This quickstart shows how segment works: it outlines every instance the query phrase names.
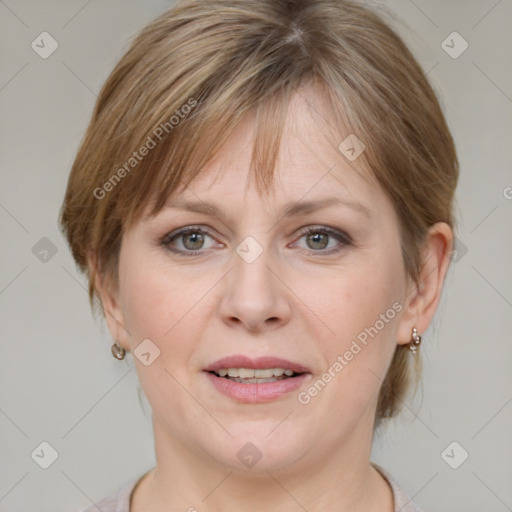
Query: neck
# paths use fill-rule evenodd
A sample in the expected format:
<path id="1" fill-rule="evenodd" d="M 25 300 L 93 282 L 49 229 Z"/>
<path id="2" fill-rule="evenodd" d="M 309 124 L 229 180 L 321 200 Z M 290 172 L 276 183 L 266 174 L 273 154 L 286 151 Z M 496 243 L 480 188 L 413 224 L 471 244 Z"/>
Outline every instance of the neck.
<path id="1" fill-rule="evenodd" d="M 392 512 L 394 508 L 391 490 L 385 480 L 369 463 L 370 449 L 361 450 L 361 444 L 345 443 L 339 446 L 335 453 L 315 453 L 315 458 L 278 470 L 256 470 L 257 466 L 246 472 L 214 464 L 211 459 L 172 439 L 155 423 L 155 448 L 158 455 L 156 467 L 141 481 L 132 497 L 131 512 L 175 510 L 209 512 L 232 510 L 250 510 L 254 512 L 277 510 L 284 512 L 295 512 L 302 509 L 311 512 L 330 510 L 341 512 Z"/>
<path id="2" fill-rule="evenodd" d="M 300 509 L 315 512 L 330 510 L 341 512 L 393 512 L 394 508 L 391 490 L 385 480 L 370 464 L 372 430 L 366 442 L 350 440 L 340 443 L 334 453 L 331 447 L 327 454 L 317 451 L 282 469 L 258 469 L 257 465 L 245 472 L 212 462 L 211 458 L 195 449 L 179 442 L 167 434 L 158 422 L 154 420 L 155 445 L 157 456 L 157 465 L 138 485 L 132 499 L 131 512 L 138 512 L 150 509 L 155 512 L 174 510 L 209 512 L 240 510 L 295 512 Z"/>

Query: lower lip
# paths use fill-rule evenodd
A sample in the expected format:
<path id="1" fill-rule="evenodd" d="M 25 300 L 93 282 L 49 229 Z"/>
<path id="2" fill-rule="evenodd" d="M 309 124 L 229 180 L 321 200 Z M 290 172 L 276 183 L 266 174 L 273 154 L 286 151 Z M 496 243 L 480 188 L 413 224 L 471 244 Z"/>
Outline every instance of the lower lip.
<path id="1" fill-rule="evenodd" d="M 307 373 L 302 374 L 295 377 L 263 383 L 250 383 L 246 384 L 233 381 L 223 377 L 219 377 L 206 371 L 206 375 L 218 391 L 240 402 L 247 403 L 258 403 L 271 401 L 298 389 L 304 382 L 308 380 L 311 374 Z"/>

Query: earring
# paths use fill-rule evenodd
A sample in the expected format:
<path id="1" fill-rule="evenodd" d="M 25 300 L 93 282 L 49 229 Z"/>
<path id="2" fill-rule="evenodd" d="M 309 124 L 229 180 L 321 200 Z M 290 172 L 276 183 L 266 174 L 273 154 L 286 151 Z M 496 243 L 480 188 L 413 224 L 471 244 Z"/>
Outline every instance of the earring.
<path id="1" fill-rule="evenodd" d="M 409 342 L 408 348 L 414 353 L 416 353 L 418 347 L 421 343 L 422 339 L 418 332 L 419 331 L 415 328 L 412 329 L 412 334 L 410 344 Z"/>
<path id="2" fill-rule="evenodd" d="M 112 353 L 115 358 L 119 360 L 125 359 L 124 358 L 126 354 L 126 350 L 118 344 L 114 343 L 111 348 Z"/>

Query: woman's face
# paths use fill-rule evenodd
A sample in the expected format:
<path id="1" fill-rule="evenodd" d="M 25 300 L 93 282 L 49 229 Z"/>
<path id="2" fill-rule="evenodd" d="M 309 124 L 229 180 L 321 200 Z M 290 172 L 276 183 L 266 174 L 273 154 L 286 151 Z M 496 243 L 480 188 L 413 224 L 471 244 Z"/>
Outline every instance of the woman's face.
<path id="1" fill-rule="evenodd" d="M 322 97 L 311 89 L 307 95 L 296 95 L 291 104 L 279 160 L 273 194 L 260 197 L 248 176 L 253 137 L 251 119 L 245 121 L 202 174 L 153 218 L 146 217 L 123 235 L 119 266 L 119 285 L 112 312 L 120 325 L 111 324 L 119 342 L 132 351 L 141 384 L 152 407 L 157 446 L 187 451 L 195 456 L 239 470 L 273 470 L 323 462 L 340 450 L 369 451 L 378 393 L 397 343 L 409 342 L 400 333 L 411 329 L 403 326 L 410 287 L 404 271 L 397 217 L 388 198 L 357 160 L 350 162 L 338 149 L 339 140 L 326 128 L 335 124 Z M 216 215 L 203 209 L 207 204 L 217 208 Z M 222 375 L 228 368 L 236 368 L 229 379 Z M 301 375 L 288 377 L 282 370 L 293 370 Z M 235 378 L 262 379 L 237 382 Z M 274 368 L 274 372 L 254 372 Z"/>

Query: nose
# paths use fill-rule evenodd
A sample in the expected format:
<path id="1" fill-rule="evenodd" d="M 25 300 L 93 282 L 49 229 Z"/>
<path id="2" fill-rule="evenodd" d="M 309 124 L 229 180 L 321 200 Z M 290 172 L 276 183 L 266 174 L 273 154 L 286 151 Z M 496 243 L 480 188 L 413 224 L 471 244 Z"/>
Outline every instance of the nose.
<path id="1" fill-rule="evenodd" d="M 233 268 L 224 281 L 224 288 L 219 309 L 223 321 L 232 327 L 240 326 L 251 332 L 268 331 L 276 329 L 288 323 L 291 317 L 291 308 L 286 286 L 277 276 L 279 273 L 268 256 L 270 251 L 266 249 L 255 260 L 249 263 L 236 253 L 233 256 Z"/>

